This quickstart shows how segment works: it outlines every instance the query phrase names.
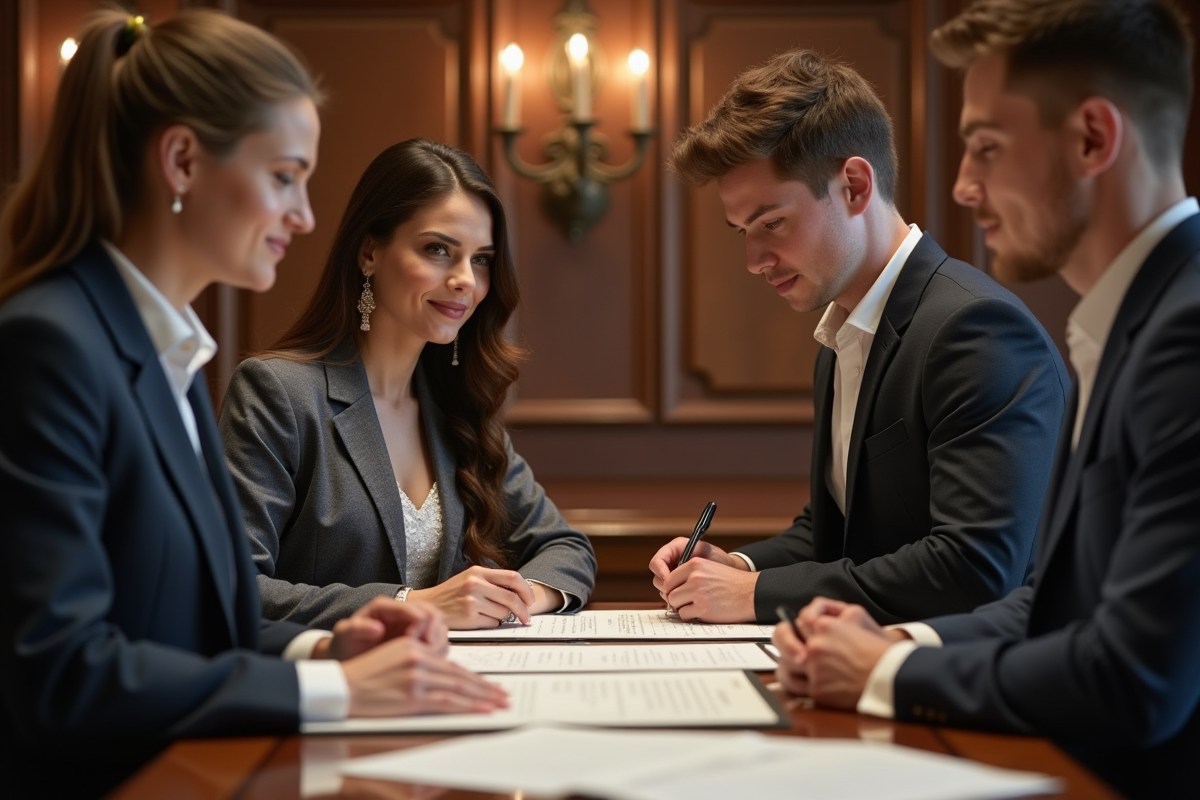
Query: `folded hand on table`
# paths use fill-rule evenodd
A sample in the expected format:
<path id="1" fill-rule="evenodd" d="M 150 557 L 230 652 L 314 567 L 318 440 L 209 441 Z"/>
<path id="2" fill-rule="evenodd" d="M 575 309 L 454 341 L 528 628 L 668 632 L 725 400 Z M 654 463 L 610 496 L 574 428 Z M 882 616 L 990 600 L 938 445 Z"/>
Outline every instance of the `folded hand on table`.
<path id="1" fill-rule="evenodd" d="M 908 635 L 898 630 L 885 630 L 860 606 L 818 597 L 801 611 L 794 626 L 783 622 L 775 627 L 773 641 L 780 651 L 780 661 L 775 672 L 779 682 L 790 693 L 811 696 L 820 705 L 845 709 L 855 709 L 872 671 L 889 646 Z"/>

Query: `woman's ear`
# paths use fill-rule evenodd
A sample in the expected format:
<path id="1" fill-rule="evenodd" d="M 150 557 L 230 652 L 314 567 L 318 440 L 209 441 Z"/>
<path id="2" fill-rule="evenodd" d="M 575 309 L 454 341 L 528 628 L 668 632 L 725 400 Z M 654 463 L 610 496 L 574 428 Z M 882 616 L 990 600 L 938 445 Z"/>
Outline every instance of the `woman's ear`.
<path id="1" fill-rule="evenodd" d="M 358 258 L 358 265 L 360 269 L 365 276 L 370 277 L 375 272 L 376 266 L 375 259 L 378 248 L 378 243 L 372 238 L 368 236 L 364 240 L 360 248 Z"/>
<path id="2" fill-rule="evenodd" d="M 169 195 L 183 196 L 191 189 L 196 178 L 201 147 L 195 132 L 189 126 L 178 124 L 167 127 L 158 138 L 156 165 L 166 185 Z"/>

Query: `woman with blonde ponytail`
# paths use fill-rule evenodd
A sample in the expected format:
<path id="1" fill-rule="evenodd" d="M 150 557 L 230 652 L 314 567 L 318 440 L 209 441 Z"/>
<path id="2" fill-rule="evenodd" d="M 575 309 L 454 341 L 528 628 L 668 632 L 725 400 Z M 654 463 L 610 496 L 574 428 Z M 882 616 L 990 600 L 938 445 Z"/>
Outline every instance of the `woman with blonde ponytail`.
<path id="1" fill-rule="evenodd" d="M 381 598 L 334 626 L 332 635 L 285 622 L 264 623 L 241 516 L 200 371 L 216 347 L 188 304 L 214 281 L 257 291 L 269 288 L 290 240 L 314 226 L 305 186 L 317 161 L 319 91 L 297 58 L 265 32 L 214 12 L 189 10 L 151 30 L 141 18 L 104 10 L 89 17 L 77 53 L 65 70 L 44 151 L 11 197 L 0 222 L 4 261 L 0 273 L 0 506 L 5 514 L 0 539 L 0 766 L 8 796 L 87 796 L 103 791 L 152 753 L 177 737 L 294 732 L 301 721 L 368 715 L 490 710 L 505 703 L 500 691 L 445 660 L 446 625 L 436 608 Z"/>

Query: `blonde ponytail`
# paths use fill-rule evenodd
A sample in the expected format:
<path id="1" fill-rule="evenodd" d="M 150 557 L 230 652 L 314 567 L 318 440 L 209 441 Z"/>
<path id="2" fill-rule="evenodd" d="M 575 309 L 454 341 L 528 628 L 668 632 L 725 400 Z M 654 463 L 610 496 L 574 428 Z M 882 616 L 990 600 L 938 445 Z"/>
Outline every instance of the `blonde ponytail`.
<path id="1" fill-rule="evenodd" d="M 204 148 L 218 157 L 230 153 L 246 134 L 269 127 L 275 106 L 305 95 L 319 103 L 321 93 L 303 65 L 281 42 L 262 30 L 214 11 L 190 9 L 152 29 L 119 10 L 99 10 L 88 16 L 76 52 L 63 74 L 48 135 L 33 169 L 19 182 L 0 218 L 1 251 L 8 254 L 0 269 L 0 302 L 47 271 L 72 259 L 93 240 L 119 237 L 124 216 L 139 200 L 145 151 L 152 135 L 166 125 L 183 124 L 193 129 Z"/>

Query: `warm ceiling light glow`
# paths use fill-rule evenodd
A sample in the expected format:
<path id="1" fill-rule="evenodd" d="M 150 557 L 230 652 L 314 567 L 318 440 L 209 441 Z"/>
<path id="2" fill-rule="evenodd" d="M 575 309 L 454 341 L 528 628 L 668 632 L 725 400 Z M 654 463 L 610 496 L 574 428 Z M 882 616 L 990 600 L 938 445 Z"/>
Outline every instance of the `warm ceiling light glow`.
<path id="1" fill-rule="evenodd" d="M 567 47 L 569 53 L 572 58 L 578 61 L 586 58 L 588 53 L 588 40 L 582 33 L 576 33 L 570 37 Z"/>
<path id="2" fill-rule="evenodd" d="M 509 74 L 514 74 L 520 70 L 523 64 L 524 57 L 521 48 L 513 42 L 507 46 L 502 52 L 500 56 L 501 64 Z"/>
<path id="3" fill-rule="evenodd" d="M 642 75 L 646 73 L 649 67 L 649 58 L 645 51 L 639 49 L 635 49 L 630 53 L 628 61 L 631 71 L 636 75 Z"/>
<path id="4" fill-rule="evenodd" d="M 60 50 L 61 59 L 65 62 L 70 60 L 74 55 L 78 49 L 78 45 L 75 39 L 68 37 L 62 43 Z"/>

